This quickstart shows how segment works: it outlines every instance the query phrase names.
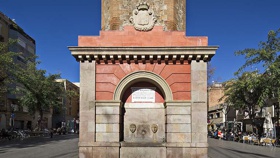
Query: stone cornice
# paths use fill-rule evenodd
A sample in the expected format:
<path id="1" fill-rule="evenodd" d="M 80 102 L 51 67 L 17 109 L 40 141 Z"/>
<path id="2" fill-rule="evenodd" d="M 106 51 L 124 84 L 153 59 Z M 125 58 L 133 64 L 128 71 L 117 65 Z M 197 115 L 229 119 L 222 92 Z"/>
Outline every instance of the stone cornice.
<path id="1" fill-rule="evenodd" d="M 141 62 L 145 63 L 164 62 L 169 62 L 171 61 L 176 63 L 176 61 L 181 61 L 189 60 L 187 61 L 195 60 L 197 61 L 202 60 L 206 62 L 211 60 L 219 46 L 199 46 L 193 47 L 187 46 L 189 47 L 68 47 L 71 52 L 71 54 L 75 57 L 77 61 L 81 62 L 88 61 L 90 62 L 94 60 L 98 63 L 113 63 L 117 62 L 121 63 L 125 61 L 128 63 L 132 62 L 136 63 Z"/>

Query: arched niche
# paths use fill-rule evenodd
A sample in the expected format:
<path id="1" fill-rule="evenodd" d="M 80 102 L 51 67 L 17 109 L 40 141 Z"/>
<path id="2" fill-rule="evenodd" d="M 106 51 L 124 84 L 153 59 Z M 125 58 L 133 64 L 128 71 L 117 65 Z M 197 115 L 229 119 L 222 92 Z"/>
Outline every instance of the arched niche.
<path id="1" fill-rule="evenodd" d="M 163 78 L 156 74 L 151 72 L 145 71 L 139 71 L 130 74 L 125 77 L 118 85 L 115 91 L 114 100 L 119 100 L 123 103 L 121 107 L 122 111 L 120 117 L 120 137 L 123 142 L 143 143 L 147 142 L 152 143 L 162 143 L 165 139 L 166 119 L 164 102 L 172 100 L 172 93 L 169 86 Z M 145 93 L 145 100 L 138 99 L 140 100 L 135 99 L 139 95 L 136 93 Z M 151 96 L 152 100 L 146 99 Z M 132 98 L 134 94 L 134 101 Z"/>

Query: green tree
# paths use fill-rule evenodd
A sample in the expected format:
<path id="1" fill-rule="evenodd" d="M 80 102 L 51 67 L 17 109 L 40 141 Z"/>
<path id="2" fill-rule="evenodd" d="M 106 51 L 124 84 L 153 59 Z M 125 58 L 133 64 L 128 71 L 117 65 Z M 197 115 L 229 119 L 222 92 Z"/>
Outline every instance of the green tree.
<path id="1" fill-rule="evenodd" d="M 44 111 L 48 111 L 52 108 L 57 107 L 62 104 L 61 103 L 60 97 L 65 94 L 65 90 L 64 92 L 63 87 L 60 83 L 55 82 L 56 79 L 60 78 L 60 74 L 52 74 L 46 75 L 46 70 L 37 69 L 38 62 L 31 62 L 29 63 L 28 63 L 26 68 L 22 68 L 16 75 L 16 80 L 20 85 L 18 89 L 17 87 L 17 92 L 20 97 L 20 102 L 21 106 L 25 106 L 27 107 L 30 114 L 34 115 L 36 113 L 34 112 L 39 112 L 40 117 L 38 121 L 38 127 L 41 128 L 41 122 L 43 118 Z"/>
<path id="2" fill-rule="evenodd" d="M 267 101 L 277 96 L 279 100 L 280 74 L 280 59 L 279 55 L 280 47 L 280 39 L 279 35 L 280 29 L 276 31 L 269 31 L 266 42 L 260 42 L 258 49 L 246 49 L 235 52 L 236 55 L 242 55 L 246 58 L 245 64 L 240 67 L 235 74 L 237 78 L 226 82 L 225 85 L 225 91 L 224 96 L 220 99 L 225 99 L 225 102 L 237 109 L 240 109 L 244 111 L 248 112 L 249 118 L 251 118 L 254 125 L 255 115 L 256 117 L 255 111 L 256 107 L 260 107 L 262 109 L 263 106 L 266 106 Z M 263 72 L 260 70 L 248 71 L 248 67 L 252 67 L 260 65 L 264 68 Z"/>
<path id="3" fill-rule="evenodd" d="M 261 107 L 265 105 L 267 100 L 270 99 L 277 97 L 276 98 L 280 99 L 280 89 L 279 91 L 280 85 L 280 55 L 279 57 L 280 49 L 280 29 L 276 30 L 278 31 L 272 31 L 274 30 L 269 31 L 266 42 L 260 42 L 259 44 L 259 48 L 257 49 L 246 49 L 239 51 L 238 51 L 234 54 L 238 55 L 242 55 L 245 56 L 246 61 L 244 65 L 238 69 L 236 73 L 237 75 L 242 73 L 245 69 L 251 66 L 255 66 L 260 65 L 264 68 L 264 72 L 260 72 L 264 75 L 261 75 L 260 83 L 263 87 L 263 90 L 259 100 L 258 99 L 258 103 Z"/>
<path id="4" fill-rule="evenodd" d="M 43 117 L 44 111 L 49 111 L 50 109 L 55 107 L 59 109 L 61 104 L 61 100 L 65 95 L 70 96 L 77 95 L 70 91 L 66 93 L 61 83 L 56 82 L 56 79 L 60 78 L 60 74 L 52 74 L 46 75 L 46 70 L 37 69 L 37 67 L 40 62 L 36 62 L 37 57 L 33 56 L 25 57 L 25 61 L 26 65 L 21 63 L 14 62 L 14 60 L 20 53 L 9 52 L 9 47 L 15 44 L 16 40 L 10 40 L 8 43 L 0 42 L 0 93 L 4 93 L 8 91 L 15 94 L 19 98 L 19 102 L 21 106 L 27 107 L 30 114 L 33 115 L 37 112 L 39 112 L 40 118 L 38 121 L 38 126 L 41 127 L 41 122 Z"/>
<path id="5" fill-rule="evenodd" d="M 236 79 L 232 79 L 232 80 L 226 82 L 224 85 L 225 90 L 224 95 L 220 100 L 224 99 L 224 102 L 231 107 L 233 107 L 241 111 L 243 115 L 245 111 L 248 115 L 248 117 L 252 119 L 252 121 L 253 125 L 255 121 L 256 111 L 257 107 L 259 106 L 258 102 L 261 95 L 262 89 L 263 88 L 260 81 L 261 77 L 256 70 L 252 72 L 244 72 L 241 76 Z"/>

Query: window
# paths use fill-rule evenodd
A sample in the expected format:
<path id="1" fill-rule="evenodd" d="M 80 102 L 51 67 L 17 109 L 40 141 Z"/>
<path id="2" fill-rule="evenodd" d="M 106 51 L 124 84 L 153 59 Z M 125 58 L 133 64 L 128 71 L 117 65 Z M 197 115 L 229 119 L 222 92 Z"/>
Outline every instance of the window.
<path id="1" fill-rule="evenodd" d="M 216 118 L 220 118 L 220 113 L 216 113 Z"/>
<path id="2" fill-rule="evenodd" d="M 28 45 L 27 44 L 27 49 L 30 53 L 35 54 L 35 49 L 32 47 Z"/>
<path id="3" fill-rule="evenodd" d="M 26 44 L 23 39 L 19 38 L 18 37 L 17 43 L 18 41 L 18 44 L 22 46 L 24 48 L 26 48 Z"/>
<path id="4" fill-rule="evenodd" d="M 26 63 L 25 59 L 22 55 L 18 55 L 20 56 L 17 56 L 17 60 L 23 63 Z"/>
<path id="5" fill-rule="evenodd" d="M 0 22 L 0 37 L 2 34 L 2 24 Z"/>

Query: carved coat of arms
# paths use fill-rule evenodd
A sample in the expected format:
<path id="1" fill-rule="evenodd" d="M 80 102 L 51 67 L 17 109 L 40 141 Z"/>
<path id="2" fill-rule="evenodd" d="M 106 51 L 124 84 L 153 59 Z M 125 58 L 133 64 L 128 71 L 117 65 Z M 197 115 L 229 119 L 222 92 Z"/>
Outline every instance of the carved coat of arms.
<path id="1" fill-rule="evenodd" d="M 137 9 L 134 9 L 133 12 L 133 16 L 130 17 L 130 20 L 132 24 L 133 24 L 135 29 L 141 31 L 147 31 L 151 30 L 154 26 L 156 21 L 156 18 L 154 16 L 154 12 L 150 9 L 149 8 L 149 4 L 145 2 L 144 2 L 137 4 Z"/>

